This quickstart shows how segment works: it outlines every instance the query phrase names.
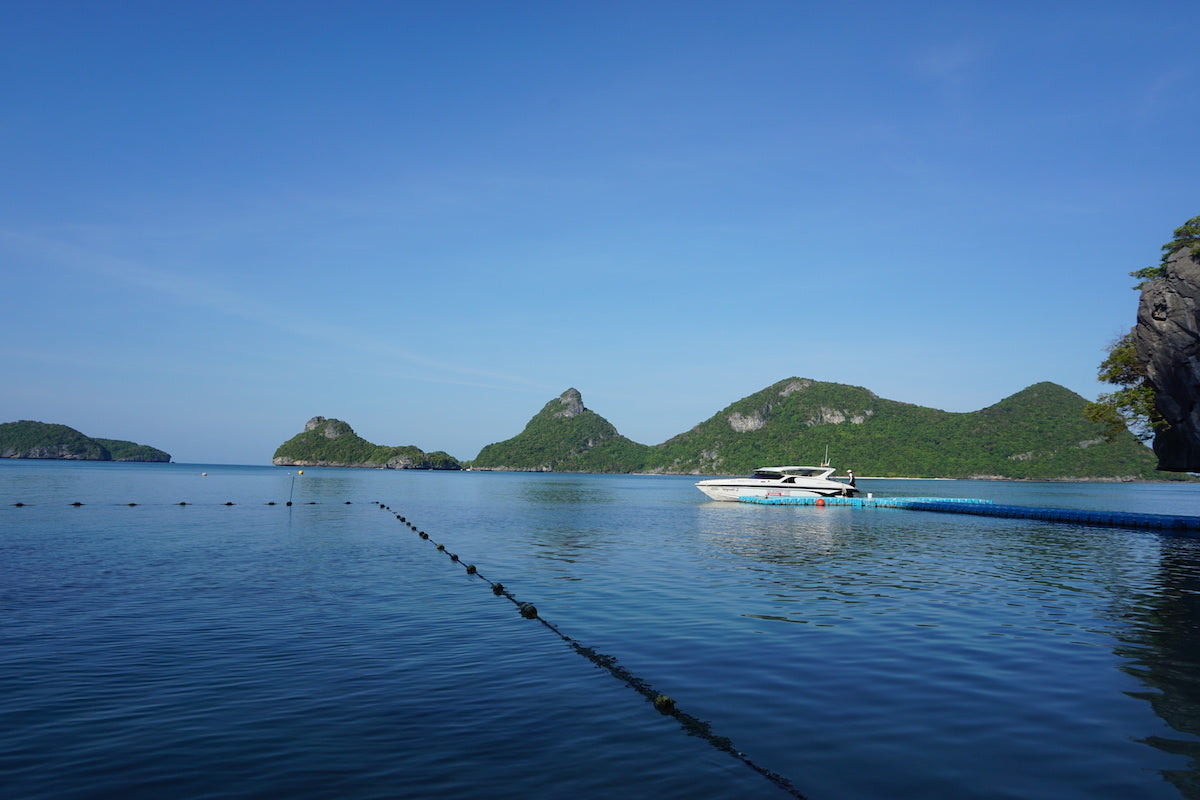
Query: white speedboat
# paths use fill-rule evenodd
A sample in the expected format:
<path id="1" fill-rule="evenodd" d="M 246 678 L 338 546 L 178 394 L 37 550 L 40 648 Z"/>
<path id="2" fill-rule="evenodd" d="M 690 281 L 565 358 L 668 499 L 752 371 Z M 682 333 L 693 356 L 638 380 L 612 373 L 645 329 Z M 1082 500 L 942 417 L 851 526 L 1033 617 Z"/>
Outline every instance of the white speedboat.
<path id="1" fill-rule="evenodd" d="M 849 473 L 849 483 L 833 479 L 834 468 L 826 464 L 818 467 L 806 466 L 763 467 L 755 470 L 749 477 L 709 479 L 697 482 L 696 487 L 713 500 L 724 501 L 736 501 L 743 497 L 765 498 L 780 497 L 848 497 L 859 493 L 854 484 L 853 472 Z"/>

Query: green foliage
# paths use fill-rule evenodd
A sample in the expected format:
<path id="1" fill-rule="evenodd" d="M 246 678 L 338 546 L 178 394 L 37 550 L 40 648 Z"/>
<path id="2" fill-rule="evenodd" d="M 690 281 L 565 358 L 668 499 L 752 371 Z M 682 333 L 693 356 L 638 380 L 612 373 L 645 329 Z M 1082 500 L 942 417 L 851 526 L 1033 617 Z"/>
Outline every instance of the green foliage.
<path id="1" fill-rule="evenodd" d="M 107 439 L 95 437 L 94 440 L 109 451 L 114 461 L 143 462 L 170 462 L 170 454 L 156 448 L 128 441 Z"/>
<path id="2" fill-rule="evenodd" d="M 1088 405 L 1085 410 L 1085 417 L 1092 422 L 1105 425 L 1108 437 L 1129 429 L 1142 441 L 1150 440 L 1165 424 L 1156 409 L 1154 392 L 1148 382 L 1145 365 L 1138 358 L 1134 341 L 1134 335 L 1132 331 L 1109 346 L 1107 358 L 1101 363 L 1098 374 L 1099 380 L 1122 387 L 1116 391 L 1101 395 L 1096 402 Z"/>
<path id="3" fill-rule="evenodd" d="M 25 420 L 0 424 L 0 457 L 31 458 L 62 458 L 75 460 L 160 461 L 170 461 L 170 455 L 158 449 L 127 441 L 93 438 L 65 425 Z"/>
<path id="4" fill-rule="evenodd" d="M 529 421 L 522 433 L 511 439 L 486 446 L 472 463 L 473 467 L 545 471 L 602 472 L 628 472 L 638 470 L 647 448 L 621 436 L 611 424 L 590 410 L 584 409 L 570 414 L 568 392 L 561 397 L 551 401 Z"/>
<path id="5" fill-rule="evenodd" d="M 64 425 L 22 420 L 22 421 L 0 424 L 0 453 L 8 457 L 31 457 L 24 454 L 40 450 L 54 449 L 62 453 L 62 457 L 85 460 L 111 460 L 111 454 L 98 443 L 77 430 Z"/>
<path id="6" fill-rule="evenodd" d="M 550 402 L 515 438 L 484 448 L 473 463 L 476 467 L 564 471 L 647 472 L 695 474 L 743 474 L 759 466 L 821 463 L 826 447 L 839 470 L 851 468 L 861 475 L 906 477 L 1105 478 L 1154 476 L 1155 458 L 1132 434 L 1106 436 L 1107 429 L 1082 417 L 1087 400 L 1053 383 L 1040 383 L 979 412 L 954 413 L 881 399 L 864 388 L 791 378 L 734 403 L 694 428 L 655 446 L 641 445 L 621 437 L 607 421 L 588 410 L 573 417 L 555 416 L 563 407 L 561 399 Z"/>
<path id="7" fill-rule="evenodd" d="M 438 470 L 458 470 L 463 467 L 459 462 L 447 453 L 443 451 L 434 451 L 424 455 L 429 469 Z"/>
<path id="8" fill-rule="evenodd" d="M 1165 265 L 1157 265 L 1159 266 L 1146 267 L 1130 272 L 1130 276 L 1138 279 L 1139 281 L 1133 288 L 1140 291 L 1149 283 L 1164 277 L 1166 270 Z"/>
<path id="9" fill-rule="evenodd" d="M 410 468 L 415 469 L 461 469 L 460 463 L 444 452 L 427 454 L 416 446 L 386 446 L 374 444 L 358 436 L 347 423 L 339 420 L 323 420 L 319 426 L 296 435 L 278 447 L 273 457 L 276 464 L 304 464 L 338 466 Z"/>
<path id="10" fill-rule="evenodd" d="M 551 401 L 529 421 L 521 434 L 511 439 L 486 446 L 471 463 L 473 467 L 488 469 L 497 468 L 533 471 L 581 472 L 632 472 L 641 470 L 650 448 L 622 437 L 608 421 L 586 408 L 574 415 L 564 414 L 567 402 L 561 397 Z"/>
<path id="11" fill-rule="evenodd" d="M 886 476 L 1047 478 L 1149 475 L 1154 459 L 1133 438 L 1115 445 L 1105 442 L 1098 427 L 1081 419 L 1084 399 L 1052 383 L 1037 384 L 991 407 L 972 413 L 954 413 L 881 399 L 859 387 L 817 383 L 783 397 L 780 393 L 790 382 L 784 382 L 729 407 L 685 436 L 693 453 L 707 453 L 707 458 L 689 462 L 674 452 L 671 460 L 707 472 L 741 473 L 766 464 L 819 463 L 826 447 L 840 468 L 851 468 L 860 474 Z M 738 433 L 728 424 L 733 412 L 746 413 L 747 402 L 761 409 L 766 423 L 760 430 Z M 681 446 L 678 436 L 664 446 L 665 452 Z"/>
<path id="12" fill-rule="evenodd" d="M 1186 247 L 1195 255 L 1200 255 L 1200 215 L 1190 219 L 1174 231 L 1174 238 L 1169 242 L 1163 245 L 1163 264 L 1173 254 Z"/>
<path id="13" fill-rule="evenodd" d="M 1179 227 L 1175 229 L 1172 240 L 1161 246 L 1162 255 L 1159 265 L 1144 267 L 1129 273 L 1133 277 L 1140 281 L 1133 288 L 1140 291 L 1148 283 L 1166 276 L 1167 262 L 1175 253 L 1187 247 L 1193 255 L 1200 255 L 1200 216 L 1192 218 Z"/>

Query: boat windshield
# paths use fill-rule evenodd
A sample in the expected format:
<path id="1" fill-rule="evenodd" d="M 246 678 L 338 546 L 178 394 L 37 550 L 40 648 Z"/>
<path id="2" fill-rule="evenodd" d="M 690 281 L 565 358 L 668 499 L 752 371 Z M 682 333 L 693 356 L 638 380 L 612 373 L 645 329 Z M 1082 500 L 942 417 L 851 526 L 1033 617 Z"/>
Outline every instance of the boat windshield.
<path id="1" fill-rule="evenodd" d="M 778 480 L 788 476 L 797 477 L 821 477 L 831 470 L 827 468 L 813 467 L 788 467 L 784 468 L 764 468 L 756 469 L 750 478 Z"/>

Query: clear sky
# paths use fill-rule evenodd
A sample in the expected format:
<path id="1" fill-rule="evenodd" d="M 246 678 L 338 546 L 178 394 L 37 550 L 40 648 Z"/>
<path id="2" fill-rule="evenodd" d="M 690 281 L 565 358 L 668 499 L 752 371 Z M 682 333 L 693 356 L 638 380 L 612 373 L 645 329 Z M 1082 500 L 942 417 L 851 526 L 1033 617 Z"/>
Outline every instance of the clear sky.
<path id="1" fill-rule="evenodd" d="M 571 387 L 629 438 L 652 445 L 690 428 L 735 401 L 791 375 L 863 386 L 886 398 L 959 412 L 984 408 L 1038 381 L 1055 381 L 1091 399 L 1106 388 L 1094 379 L 1106 345 L 1134 325 L 1137 299 L 1128 271 L 1155 263 L 1175 227 L 1199 213 L 1200 3 L 1188 2 L 562 2 L 79 2 L 8 0 L 0 4 L 0 421 L 34 419 L 158 446 L 182 462 L 262 464 L 314 414 L 343 419 L 367 440 L 474 457 L 483 445 L 514 436 L 545 403 Z"/>

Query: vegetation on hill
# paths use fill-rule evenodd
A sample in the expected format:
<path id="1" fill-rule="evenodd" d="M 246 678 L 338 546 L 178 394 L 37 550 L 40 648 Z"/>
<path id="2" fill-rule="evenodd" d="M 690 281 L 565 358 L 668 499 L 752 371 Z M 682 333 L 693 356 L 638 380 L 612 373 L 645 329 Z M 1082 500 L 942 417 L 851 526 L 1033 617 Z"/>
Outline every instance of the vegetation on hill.
<path id="1" fill-rule="evenodd" d="M 1082 416 L 1087 400 L 1054 383 L 1039 383 L 978 412 L 956 413 L 883 399 L 862 387 L 790 378 L 736 402 L 690 430 L 653 447 L 626 440 L 602 417 L 584 408 L 574 415 L 562 415 L 563 397 L 548 403 L 517 437 L 484 448 L 471 466 L 486 469 L 675 473 L 686 474 L 741 474 L 763 465 L 818 464 L 827 452 L 839 469 L 851 468 L 860 475 L 908 477 L 991 477 L 1037 479 L 1155 478 L 1155 457 L 1132 434 L 1116 435 Z"/>
<path id="2" fill-rule="evenodd" d="M 116 461 L 139 462 L 170 462 L 170 455 L 162 450 L 146 445 L 138 444 L 130 441 L 109 439 L 94 437 L 95 441 L 110 452 L 112 459 Z"/>
<path id="3" fill-rule="evenodd" d="M 363 467 L 402 469 L 461 469 L 459 462 L 442 451 L 426 453 L 416 446 L 387 446 L 374 444 L 358 436 L 347 423 L 340 420 L 315 417 L 306 425 L 306 430 L 285 442 L 274 452 L 273 463 L 277 465 Z"/>
<path id="4" fill-rule="evenodd" d="M 19 458 L 116 461 L 170 462 L 170 454 L 155 448 L 127 441 L 89 437 L 77 430 L 65 425 L 25 420 L 0 424 L 0 458 Z"/>
<path id="5" fill-rule="evenodd" d="M 64 425 L 23 420 L 15 422 L 0 424 L 0 455 L 10 458 L 60 458 L 84 460 L 111 460 L 111 454 L 100 444 L 77 430 Z"/>
<path id="6" fill-rule="evenodd" d="M 571 388 L 560 397 L 550 401 L 527 424 L 522 433 L 506 441 L 487 445 L 471 463 L 474 469 L 507 469 L 519 471 L 592 472 L 630 472 L 642 470 L 650 448 L 624 437 L 604 418 L 583 407 L 577 391 Z"/>

